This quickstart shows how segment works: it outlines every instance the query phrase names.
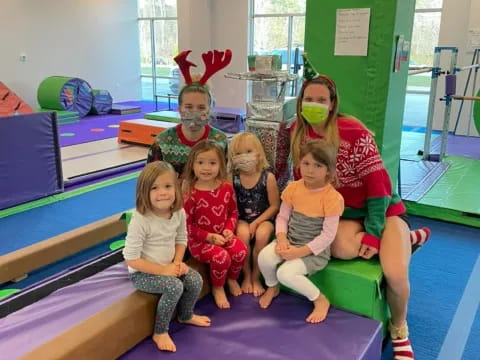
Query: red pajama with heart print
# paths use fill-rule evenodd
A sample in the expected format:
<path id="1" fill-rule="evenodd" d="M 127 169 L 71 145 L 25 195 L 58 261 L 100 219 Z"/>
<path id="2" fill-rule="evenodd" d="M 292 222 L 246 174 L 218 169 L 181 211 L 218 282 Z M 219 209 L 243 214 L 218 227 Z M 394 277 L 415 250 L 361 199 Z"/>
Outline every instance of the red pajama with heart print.
<path id="1" fill-rule="evenodd" d="M 185 200 L 184 206 L 187 216 L 188 247 L 192 256 L 202 262 L 209 264 L 211 282 L 213 286 L 220 287 L 224 285 L 227 278 L 237 279 L 246 260 L 247 250 L 246 245 L 236 237 L 222 246 L 212 244 L 207 241 L 207 237 L 210 232 L 222 235 L 223 231 L 227 229 L 235 233 L 238 217 L 238 213 L 234 190 L 231 184 L 224 181 L 220 186 L 213 190 L 200 190 L 193 187 Z"/>

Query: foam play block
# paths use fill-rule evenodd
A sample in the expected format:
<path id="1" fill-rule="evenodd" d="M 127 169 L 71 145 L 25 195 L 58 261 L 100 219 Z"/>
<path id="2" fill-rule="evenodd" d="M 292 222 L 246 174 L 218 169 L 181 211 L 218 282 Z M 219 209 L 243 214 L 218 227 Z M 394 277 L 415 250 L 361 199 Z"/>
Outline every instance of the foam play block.
<path id="1" fill-rule="evenodd" d="M 135 119 L 133 120 L 127 120 L 119 122 L 118 142 L 126 142 L 147 145 L 151 145 L 158 134 L 166 129 L 176 126 L 176 124 L 171 122 L 157 121 L 153 120 L 139 119 Z"/>
<path id="2" fill-rule="evenodd" d="M 168 122 L 179 123 L 180 121 L 180 116 L 178 112 L 174 111 L 156 111 L 158 112 L 145 113 L 144 118 L 152 120 L 156 120 Z"/>
<path id="3" fill-rule="evenodd" d="M 381 322 L 384 324 L 384 331 L 389 317 L 389 313 L 384 292 L 384 287 L 382 287 L 383 275 L 378 259 L 367 260 L 361 259 L 345 260 L 332 259 L 325 269 L 309 276 L 309 278 L 327 297 L 332 305 L 351 312 L 366 316 Z"/>
<path id="4" fill-rule="evenodd" d="M 124 105 L 118 104 L 113 104 L 112 106 L 111 113 L 114 114 L 121 115 L 128 114 L 137 113 L 141 112 L 141 108 L 137 106 Z"/>

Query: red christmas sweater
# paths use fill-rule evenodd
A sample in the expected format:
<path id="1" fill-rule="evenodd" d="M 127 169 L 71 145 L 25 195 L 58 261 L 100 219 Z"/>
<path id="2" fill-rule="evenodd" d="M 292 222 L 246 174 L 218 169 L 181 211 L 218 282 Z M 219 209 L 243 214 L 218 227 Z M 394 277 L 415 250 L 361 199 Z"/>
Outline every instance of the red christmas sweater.
<path id="1" fill-rule="evenodd" d="M 206 242 L 206 238 L 209 233 L 214 233 L 221 234 L 226 229 L 235 232 L 238 219 L 238 213 L 234 190 L 232 185 L 227 182 L 223 182 L 220 186 L 214 190 L 201 190 L 193 188 L 183 205 L 187 216 L 188 244 L 190 249 L 193 243 Z"/>
<path id="2" fill-rule="evenodd" d="M 404 214 L 406 209 L 399 196 L 393 192 L 389 175 L 385 168 L 374 139 L 362 124 L 351 119 L 339 117 L 338 122 L 338 128 L 340 139 L 340 143 L 337 156 L 336 169 L 340 184 L 337 189 L 343 197 L 345 202 L 345 209 L 342 217 L 349 219 L 363 219 L 366 235 L 365 233 L 361 243 L 378 248 L 380 247 L 380 241 L 385 225 L 386 217 Z M 308 126 L 305 141 L 322 137 L 314 132 L 312 128 Z M 301 175 L 297 167 L 294 171 L 294 179 L 299 179 Z M 296 123 L 291 126 L 292 133 Z"/>

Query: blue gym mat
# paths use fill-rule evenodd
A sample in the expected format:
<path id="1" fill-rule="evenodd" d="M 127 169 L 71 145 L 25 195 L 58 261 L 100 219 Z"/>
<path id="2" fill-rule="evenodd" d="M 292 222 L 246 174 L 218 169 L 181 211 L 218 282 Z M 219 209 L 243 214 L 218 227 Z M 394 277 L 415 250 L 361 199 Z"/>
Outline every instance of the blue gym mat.
<path id="1" fill-rule="evenodd" d="M 135 194 L 136 178 L 135 178 L 90 191 L 85 193 L 5 217 L 0 219 L 0 255 L 14 251 L 99 220 L 135 207 Z"/>

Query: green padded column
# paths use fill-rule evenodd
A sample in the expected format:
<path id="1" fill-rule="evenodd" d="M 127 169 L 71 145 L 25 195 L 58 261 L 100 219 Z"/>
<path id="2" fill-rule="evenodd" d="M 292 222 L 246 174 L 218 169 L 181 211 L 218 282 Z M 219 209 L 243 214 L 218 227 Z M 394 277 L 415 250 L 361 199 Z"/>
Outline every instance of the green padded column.
<path id="1" fill-rule="evenodd" d="M 357 117 L 375 132 L 375 138 L 393 183 L 396 184 L 399 162 L 400 145 L 408 69 L 408 62 L 402 62 L 401 72 L 393 73 L 393 67 L 397 35 L 403 35 L 405 41 L 411 41 L 415 4 L 415 0 L 343 0 L 329 1 L 307 0 L 305 34 L 305 51 L 309 54 L 309 58 L 317 70 L 336 80 L 340 97 L 340 111 Z M 334 56 L 336 17 L 336 9 L 370 8 L 370 22 L 368 56 Z"/>

